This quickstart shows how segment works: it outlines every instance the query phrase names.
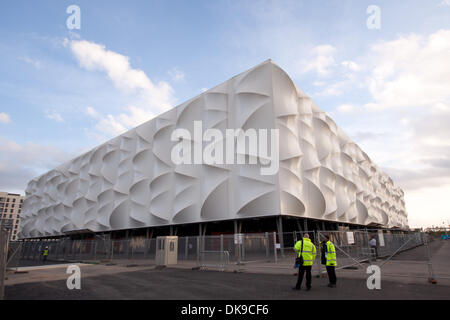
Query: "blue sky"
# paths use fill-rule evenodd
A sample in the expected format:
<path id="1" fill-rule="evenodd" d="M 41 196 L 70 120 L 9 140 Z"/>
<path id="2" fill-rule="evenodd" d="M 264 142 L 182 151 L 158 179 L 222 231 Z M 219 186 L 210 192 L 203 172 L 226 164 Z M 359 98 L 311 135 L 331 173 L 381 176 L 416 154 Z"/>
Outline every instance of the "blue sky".
<path id="1" fill-rule="evenodd" d="M 450 218 L 450 203 L 447 196 L 450 191 L 450 23 L 450 0 L 411 1 L 173 1 L 97 1 L 1 1 L 0 7 L 0 190 L 23 193 L 28 180 L 167 109 L 192 97 L 269 58 L 282 67 L 303 90 L 325 111 L 405 190 L 407 206 L 412 226 L 440 225 Z M 73 3 L 81 8 L 81 30 L 68 30 L 66 8 Z M 368 29 L 366 22 L 369 16 L 366 11 L 369 5 L 377 5 L 380 9 L 381 29 Z"/>

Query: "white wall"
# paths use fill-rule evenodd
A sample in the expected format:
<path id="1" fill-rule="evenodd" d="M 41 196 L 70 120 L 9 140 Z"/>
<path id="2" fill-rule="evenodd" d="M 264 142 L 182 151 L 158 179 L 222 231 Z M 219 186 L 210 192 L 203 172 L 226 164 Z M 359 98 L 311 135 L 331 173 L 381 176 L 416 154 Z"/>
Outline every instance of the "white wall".
<path id="1" fill-rule="evenodd" d="M 28 186 L 22 214 L 22 237 L 57 235 L 69 230 L 86 229 L 101 231 L 183 223 L 201 222 L 282 214 L 362 224 L 379 223 L 388 226 L 406 226 L 407 222 L 402 190 L 395 187 L 391 179 L 374 165 L 366 154 L 339 129 L 333 121 L 323 112 L 294 84 L 286 73 L 269 60 L 186 102 L 130 131 L 31 181 Z M 202 121 L 203 129 L 216 128 L 223 132 L 230 128 L 279 129 L 279 173 L 267 176 L 261 175 L 261 165 L 173 165 L 170 152 L 175 144 L 170 138 L 175 128 L 184 128 L 193 134 L 193 121 Z"/>

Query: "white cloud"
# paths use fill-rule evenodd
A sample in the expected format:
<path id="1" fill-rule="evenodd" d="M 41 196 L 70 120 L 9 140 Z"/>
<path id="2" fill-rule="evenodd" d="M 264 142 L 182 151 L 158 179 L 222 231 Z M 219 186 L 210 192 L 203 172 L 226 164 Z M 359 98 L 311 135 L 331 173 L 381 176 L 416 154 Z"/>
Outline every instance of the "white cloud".
<path id="1" fill-rule="evenodd" d="M 100 140 L 104 140 L 122 133 L 150 119 L 174 106 L 175 100 L 173 94 L 173 90 L 169 83 L 162 81 L 155 84 L 150 79 L 142 70 L 132 68 L 128 57 L 106 49 L 104 45 L 102 45 L 84 40 L 66 40 L 64 45 L 69 46 L 82 68 L 91 71 L 99 71 L 104 72 L 117 88 L 123 92 L 132 96 L 131 101 L 122 110 L 119 114 L 103 113 L 99 110 L 89 106 L 85 110 L 86 114 L 97 120 L 94 130 L 96 131 L 95 136 Z M 168 72 L 174 81 L 180 81 L 184 79 L 184 73 L 177 68 L 173 68 Z"/>
<path id="2" fill-rule="evenodd" d="M 409 214 L 409 222 L 412 227 L 416 227 L 436 225 L 442 226 L 443 221 L 447 224 L 450 219 L 450 214 L 448 210 L 450 206 L 450 199 L 448 196 L 450 193 L 450 184 L 438 187 L 425 187 L 419 190 L 414 190 L 406 193 L 405 196 L 406 209 Z"/>
<path id="3" fill-rule="evenodd" d="M 442 0 L 440 4 L 440 6 L 450 6 L 450 0 Z"/>
<path id="4" fill-rule="evenodd" d="M 107 139 L 105 138 L 116 136 L 126 132 L 127 128 L 121 123 L 115 117 L 110 114 L 109 114 L 104 117 L 102 117 L 96 125 L 95 129 L 101 134 L 107 135 L 104 137 L 100 136 L 99 139 L 102 140 Z"/>
<path id="5" fill-rule="evenodd" d="M 344 113 L 350 113 L 355 111 L 356 109 L 357 108 L 353 105 L 349 104 L 343 104 L 339 106 L 338 105 L 337 109 L 339 112 Z"/>
<path id="6" fill-rule="evenodd" d="M 374 100 L 370 105 L 374 109 L 382 110 L 392 107 L 428 106 L 450 100 L 450 30 L 440 30 L 427 37 L 415 34 L 400 37 L 396 40 L 377 43 L 371 47 L 373 70 L 368 79 L 369 88 Z"/>
<path id="7" fill-rule="evenodd" d="M 391 126 L 391 132 L 401 129 L 395 134 L 391 134 L 389 145 L 394 145 L 396 149 L 394 153 L 385 150 L 386 159 L 395 159 L 389 165 L 398 182 L 408 190 L 414 190 L 439 185 L 450 184 L 450 165 L 444 160 L 450 157 L 450 30 L 439 30 L 427 36 L 413 34 L 408 36 L 401 36 L 396 40 L 379 43 L 371 47 L 372 53 L 371 60 L 372 72 L 369 76 L 370 91 L 373 101 L 363 105 L 367 111 L 385 111 L 379 113 L 383 120 L 374 121 L 373 128 L 380 126 L 382 122 Z"/>
<path id="8" fill-rule="evenodd" d="M 89 106 L 86 109 L 86 114 L 87 114 L 92 117 L 95 118 L 99 118 L 100 115 L 98 113 L 95 109 Z"/>
<path id="9" fill-rule="evenodd" d="M 171 77 L 173 81 L 178 82 L 184 80 L 186 74 L 177 68 L 172 68 L 172 69 L 168 71 L 169 76 Z"/>
<path id="10" fill-rule="evenodd" d="M 337 49 L 329 45 L 323 45 L 315 48 L 315 55 L 307 59 L 303 60 L 304 72 L 315 70 L 320 78 L 323 78 L 320 80 L 315 80 L 312 84 L 316 87 L 320 87 L 320 91 L 316 92 L 312 94 L 313 97 L 328 96 L 340 96 L 345 93 L 346 89 L 350 88 L 361 87 L 360 78 L 357 73 L 362 70 L 362 66 L 351 60 L 346 60 L 339 63 L 336 62 L 334 56 L 337 50 Z M 325 75 L 330 80 L 324 81 L 323 79 Z"/>
<path id="11" fill-rule="evenodd" d="M 172 106 L 174 101 L 172 88 L 167 82 L 161 81 L 156 84 L 153 83 L 142 70 L 131 68 L 128 57 L 106 49 L 104 45 L 102 45 L 84 40 L 70 40 L 68 43 L 72 52 L 79 62 L 81 67 L 91 71 L 101 71 L 106 73 L 108 77 L 114 84 L 118 88 L 128 93 L 138 93 L 144 98 L 149 107 L 155 112 L 164 112 Z"/>
<path id="12" fill-rule="evenodd" d="M 135 106 L 129 106 L 125 108 L 125 112 L 118 115 L 107 114 L 106 116 L 102 116 L 98 111 L 91 107 L 86 107 L 86 113 L 91 117 L 99 121 L 97 123 L 95 126 L 95 130 L 97 131 L 97 135 L 96 135 L 99 140 L 104 140 L 110 137 L 116 136 L 121 134 L 125 132 L 129 129 L 137 126 L 155 117 L 155 114 L 148 110 L 143 109 Z"/>
<path id="13" fill-rule="evenodd" d="M 3 112 L 1 112 L 0 115 L 0 123 L 4 123 L 5 124 L 10 123 L 11 120 L 9 115 Z"/>
<path id="14" fill-rule="evenodd" d="M 399 36 L 395 39 L 376 43 L 369 48 L 369 53 L 354 60 L 348 59 L 340 63 L 351 75 L 346 84 L 339 88 L 349 103 L 338 105 L 334 114 L 338 123 L 343 122 L 343 128 L 380 167 L 393 177 L 395 184 L 403 188 L 405 192 L 405 198 L 411 226 L 416 226 L 436 224 L 444 216 L 449 215 L 447 210 L 449 206 L 446 196 L 450 190 L 450 89 L 450 30 L 439 30 L 427 35 L 412 34 Z M 368 92 L 369 98 L 354 105 L 348 98 L 354 96 L 364 97 Z M 363 66 L 367 73 L 357 72 L 355 67 L 345 61 L 357 61 L 359 66 Z M 336 82 L 331 85 L 323 86 L 323 92 L 335 90 Z"/>
<path id="15" fill-rule="evenodd" d="M 346 68 L 350 69 L 352 71 L 356 72 L 361 70 L 361 68 L 358 64 L 353 61 L 351 61 L 347 60 L 349 61 L 344 61 L 340 64 Z"/>
<path id="16" fill-rule="evenodd" d="M 57 122 L 62 122 L 64 121 L 61 115 L 57 112 L 53 110 L 46 110 L 45 113 L 45 117 L 51 120 L 53 120 Z"/>
<path id="17" fill-rule="evenodd" d="M 27 166 L 45 167 L 52 168 L 68 160 L 68 153 L 56 147 L 49 145 L 38 144 L 30 142 L 22 145 L 10 140 L 0 138 L 0 153 L 2 156 L 0 160 L 3 165 L 6 161 L 8 165 L 19 162 Z M 7 168 L 7 165 L 3 166 Z"/>
<path id="18" fill-rule="evenodd" d="M 41 69 L 41 62 L 39 60 L 30 58 L 26 56 L 22 57 L 19 57 L 18 59 L 32 65 L 33 66 L 37 69 Z"/>
<path id="19" fill-rule="evenodd" d="M 339 96 L 343 94 L 345 90 L 344 90 L 351 82 L 347 80 L 342 80 L 344 81 L 339 81 L 329 84 L 324 83 L 322 84 L 321 85 L 322 90 L 311 95 L 314 97 L 323 96 Z M 316 84 L 313 85 L 317 86 Z"/>
<path id="20" fill-rule="evenodd" d="M 14 141 L 0 138 L 0 190 L 23 193 L 28 182 L 39 175 L 58 166 L 71 158 L 72 155 L 54 146 L 32 143 L 19 144 Z"/>
<path id="21" fill-rule="evenodd" d="M 300 60 L 300 70 L 305 73 L 312 71 L 316 72 L 320 76 L 325 76 L 330 74 L 332 67 L 336 65 L 335 61 L 334 56 L 336 52 L 336 48 L 331 45 L 326 44 L 314 47 L 311 51 L 311 53 L 307 58 Z"/>

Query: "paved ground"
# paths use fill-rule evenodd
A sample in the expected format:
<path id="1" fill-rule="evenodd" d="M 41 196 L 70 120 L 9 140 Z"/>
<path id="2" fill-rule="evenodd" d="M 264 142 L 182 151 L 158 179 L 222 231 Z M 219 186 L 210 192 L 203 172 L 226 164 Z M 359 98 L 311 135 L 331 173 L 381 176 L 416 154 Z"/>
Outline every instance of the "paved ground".
<path id="1" fill-rule="evenodd" d="M 313 288 L 310 292 L 290 290 L 295 281 L 295 276 L 261 274 L 235 273 L 208 271 L 199 271 L 175 269 L 148 269 L 138 271 L 124 272 L 93 277 L 82 278 L 81 290 L 68 290 L 66 286 L 66 280 L 26 283 L 6 287 L 6 299 L 195 299 L 203 300 L 210 299 L 353 299 L 449 299 L 450 287 L 446 286 L 434 285 L 403 284 L 389 281 L 383 281 L 381 290 L 368 290 L 365 282 L 358 279 L 340 279 L 338 288 L 326 288 L 327 278 L 314 279 Z"/>
<path id="2" fill-rule="evenodd" d="M 298 292 L 290 290 L 297 279 L 292 275 L 294 271 L 290 264 L 259 263 L 233 267 L 226 272 L 191 270 L 195 263 L 181 263 L 174 268 L 158 269 L 147 261 L 115 261 L 114 265 L 109 264 L 91 265 L 81 264 L 81 290 L 68 290 L 66 286 L 66 265 L 22 268 L 22 273 L 9 272 L 5 292 L 6 299 L 197 299 L 201 300 L 208 299 L 340 299 L 450 299 L 450 241 L 435 241 L 431 246 L 434 268 L 439 284 L 432 285 L 427 282 L 428 272 L 426 261 L 422 258 L 424 254 L 424 246 L 403 253 L 382 267 L 381 290 L 368 290 L 366 286 L 367 275 L 363 266 L 356 270 L 338 270 L 338 288 L 331 289 L 326 287 L 327 278 L 313 278 L 313 289 L 309 292 L 302 291 Z"/>

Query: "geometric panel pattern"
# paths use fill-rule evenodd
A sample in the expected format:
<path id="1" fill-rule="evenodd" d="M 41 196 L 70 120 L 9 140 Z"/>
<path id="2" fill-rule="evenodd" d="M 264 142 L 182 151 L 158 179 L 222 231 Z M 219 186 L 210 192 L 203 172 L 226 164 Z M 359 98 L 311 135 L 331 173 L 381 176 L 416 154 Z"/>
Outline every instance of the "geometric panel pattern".
<path id="1" fill-rule="evenodd" d="M 389 227 L 407 227 L 407 221 L 403 191 L 394 185 L 392 179 L 378 168 L 363 151 L 340 130 L 332 119 L 319 109 L 311 99 L 293 83 L 289 76 L 270 60 L 269 60 L 245 72 L 160 115 L 29 182 L 21 216 L 22 220 L 21 237 L 26 238 L 60 235 L 68 231 L 86 229 L 101 231 L 280 215 L 287 215 L 367 225 L 377 224 Z M 261 164 L 219 164 L 175 165 L 171 160 L 171 150 L 177 142 L 171 141 L 171 133 L 179 127 L 194 132 L 194 121 L 202 121 L 203 129 L 214 128 L 225 134 L 225 129 L 279 129 L 279 171 L 274 175 L 260 175 Z M 206 144 L 194 138 L 187 143 L 205 148 Z M 247 149 L 240 154 L 248 159 L 253 156 Z"/>

